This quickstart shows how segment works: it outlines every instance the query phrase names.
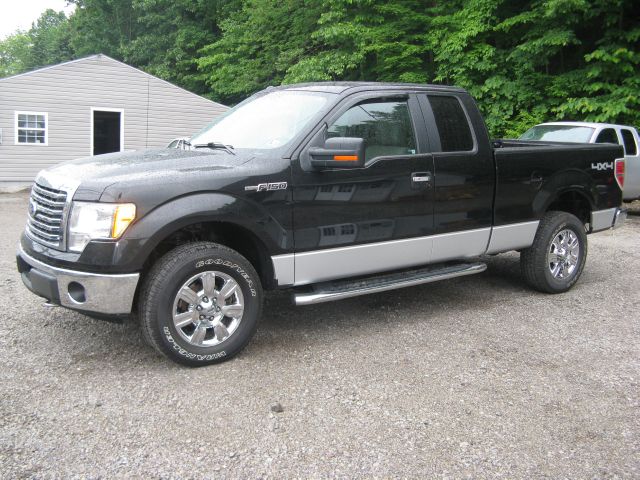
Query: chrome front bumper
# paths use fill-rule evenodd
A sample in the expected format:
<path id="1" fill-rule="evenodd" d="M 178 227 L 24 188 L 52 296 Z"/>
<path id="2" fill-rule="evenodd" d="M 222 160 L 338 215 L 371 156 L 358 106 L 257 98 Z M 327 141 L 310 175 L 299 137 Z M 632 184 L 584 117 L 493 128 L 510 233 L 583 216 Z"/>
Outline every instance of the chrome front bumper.
<path id="1" fill-rule="evenodd" d="M 616 229 L 622 226 L 626 219 L 627 213 L 626 209 L 618 208 L 611 208 L 609 209 L 593 211 L 591 214 L 591 231 L 592 233 L 613 228 Z"/>
<path id="2" fill-rule="evenodd" d="M 76 271 L 53 267 L 31 257 L 19 245 L 17 255 L 18 270 L 21 274 L 23 282 L 29 290 L 53 303 L 72 309 L 108 315 L 121 315 L 131 313 L 136 288 L 140 277 L 139 273 L 127 274 L 100 274 Z"/>

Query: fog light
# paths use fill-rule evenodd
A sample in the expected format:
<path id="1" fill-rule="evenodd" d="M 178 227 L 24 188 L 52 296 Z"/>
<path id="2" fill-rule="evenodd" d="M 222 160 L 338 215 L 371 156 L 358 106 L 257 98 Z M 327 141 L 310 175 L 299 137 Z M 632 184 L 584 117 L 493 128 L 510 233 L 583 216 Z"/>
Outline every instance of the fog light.
<path id="1" fill-rule="evenodd" d="M 72 301 L 79 303 L 83 303 L 86 301 L 85 288 L 79 283 L 74 281 L 68 284 L 68 294 Z"/>

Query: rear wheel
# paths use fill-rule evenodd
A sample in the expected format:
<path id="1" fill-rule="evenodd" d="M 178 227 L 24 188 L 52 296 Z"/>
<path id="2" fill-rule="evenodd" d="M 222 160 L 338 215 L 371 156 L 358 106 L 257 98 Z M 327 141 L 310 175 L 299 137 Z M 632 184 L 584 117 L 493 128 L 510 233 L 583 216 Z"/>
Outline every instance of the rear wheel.
<path id="1" fill-rule="evenodd" d="M 523 275 L 528 283 L 537 290 L 548 293 L 561 293 L 570 289 L 578 280 L 583 270 L 586 261 L 587 251 L 587 239 L 582 222 L 574 215 L 564 212 L 548 212 L 542 219 L 531 247 L 522 251 L 521 256 L 521 267 Z"/>
<path id="2" fill-rule="evenodd" d="M 147 275 L 141 294 L 139 313 L 144 337 L 156 350 L 177 362 L 191 366 L 200 366 L 227 360 L 242 350 L 254 334 L 261 311 L 263 294 L 258 275 L 250 263 L 237 252 L 221 245 L 209 242 L 199 242 L 178 247 L 161 258 Z"/>

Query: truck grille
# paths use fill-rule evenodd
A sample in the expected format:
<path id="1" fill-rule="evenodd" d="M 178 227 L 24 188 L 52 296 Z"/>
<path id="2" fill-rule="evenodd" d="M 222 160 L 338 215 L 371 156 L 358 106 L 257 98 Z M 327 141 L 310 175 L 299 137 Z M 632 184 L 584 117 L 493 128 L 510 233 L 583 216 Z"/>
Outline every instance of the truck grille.
<path id="1" fill-rule="evenodd" d="M 32 188 L 29 204 L 27 227 L 28 234 L 35 240 L 41 243 L 57 248 L 63 248 L 64 232 L 64 216 L 67 196 L 67 192 L 46 187 L 35 183 Z"/>

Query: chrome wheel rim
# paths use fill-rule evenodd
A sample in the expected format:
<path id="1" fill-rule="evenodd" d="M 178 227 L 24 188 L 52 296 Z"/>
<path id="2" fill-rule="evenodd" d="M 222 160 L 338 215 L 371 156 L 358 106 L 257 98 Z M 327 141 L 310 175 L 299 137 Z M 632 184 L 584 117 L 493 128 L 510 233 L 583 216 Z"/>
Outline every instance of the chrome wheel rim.
<path id="1" fill-rule="evenodd" d="M 580 250 L 580 242 L 576 233 L 568 229 L 561 231 L 556 235 L 551 243 L 548 254 L 548 265 L 550 272 L 555 279 L 566 279 L 573 275 L 577 268 L 579 262 Z"/>
<path id="2" fill-rule="evenodd" d="M 182 339 L 191 345 L 201 347 L 209 347 L 218 345 L 228 340 L 237 329 L 241 322 L 244 311 L 244 301 L 241 289 L 237 282 L 230 275 L 217 271 L 205 271 L 191 277 L 179 288 L 173 303 L 172 317 L 175 328 Z"/>

